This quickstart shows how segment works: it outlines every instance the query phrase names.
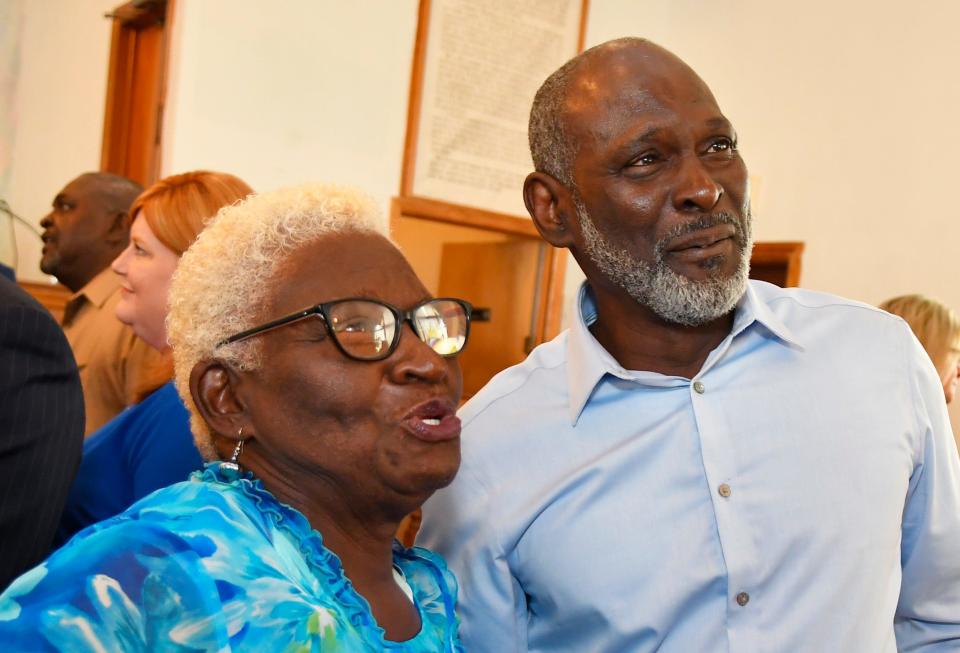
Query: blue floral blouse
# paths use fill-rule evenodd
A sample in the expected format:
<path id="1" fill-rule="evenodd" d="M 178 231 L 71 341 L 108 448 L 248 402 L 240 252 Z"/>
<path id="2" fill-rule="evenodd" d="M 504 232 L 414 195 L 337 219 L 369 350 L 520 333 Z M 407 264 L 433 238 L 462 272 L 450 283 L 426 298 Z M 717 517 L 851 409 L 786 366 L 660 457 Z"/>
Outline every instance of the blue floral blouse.
<path id="1" fill-rule="evenodd" d="M 4 651 L 163 651 L 349 652 L 462 653 L 454 610 L 457 585 L 441 557 L 425 550 L 394 545 L 394 561 L 412 590 L 421 617 L 421 632 L 406 642 L 386 641 L 367 604 L 343 573 L 338 557 L 323 546 L 320 534 L 312 529 L 303 514 L 280 502 L 247 474 L 241 477 L 214 463 L 184 482 L 156 491 L 119 515 L 85 529 L 42 564 L 17 579 L 0 598 L 0 639 Z"/>

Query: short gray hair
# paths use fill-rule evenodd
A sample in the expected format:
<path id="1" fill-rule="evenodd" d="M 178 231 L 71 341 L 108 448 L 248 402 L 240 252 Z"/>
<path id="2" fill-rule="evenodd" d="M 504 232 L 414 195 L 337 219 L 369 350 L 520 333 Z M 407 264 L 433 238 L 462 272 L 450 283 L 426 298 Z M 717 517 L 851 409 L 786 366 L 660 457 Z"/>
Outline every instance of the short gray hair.
<path id="1" fill-rule="evenodd" d="M 550 175 L 569 188 L 573 188 L 572 163 L 578 148 L 567 128 L 565 108 L 571 82 L 577 70 L 585 61 L 599 53 L 612 47 L 623 47 L 651 43 L 645 39 L 634 37 L 625 37 L 597 45 L 581 53 L 568 61 L 547 78 L 536 93 L 531 109 L 528 128 L 528 138 L 535 169 Z"/>
<path id="2" fill-rule="evenodd" d="M 250 196 L 241 202 L 221 209 L 181 258 L 171 284 L 167 322 L 168 337 L 173 351 L 176 388 L 191 414 L 191 428 L 198 448 L 207 460 L 217 456 L 209 427 L 200 415 L 190 393 L 190 375 L 196 364 L 204 360 L 220 360 L 241 369 L 255 369 L 260 365 L 258 339 L 252 339 L 218 348 L 219 343 L 233 334 L 254 326 L 266 305 L 274 276 L 280 264 L 301 248 L 329 234 L 347 232 L 367 232 L 388 236 L 388 227 L 377 206 L 371 199 L 355 190 L 334 185 L 316 184 L 296 187 Z"/>

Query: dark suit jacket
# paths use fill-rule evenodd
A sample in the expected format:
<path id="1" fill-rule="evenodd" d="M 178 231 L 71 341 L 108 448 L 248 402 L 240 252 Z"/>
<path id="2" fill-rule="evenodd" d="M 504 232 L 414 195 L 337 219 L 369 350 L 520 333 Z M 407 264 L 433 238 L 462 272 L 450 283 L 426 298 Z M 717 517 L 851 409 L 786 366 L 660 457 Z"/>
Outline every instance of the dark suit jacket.
<path id="1" fill-rule="evenodd" d="M 18 286 L 4 278 L 0 278 L 0 590 L 4 589 L 14 578 L 42 561 L 48 552 L 70 487 L 78 467 L 83 443 L 84 415 L 82 392 L 75 360 L 63 332 L 50 313 Z"/>

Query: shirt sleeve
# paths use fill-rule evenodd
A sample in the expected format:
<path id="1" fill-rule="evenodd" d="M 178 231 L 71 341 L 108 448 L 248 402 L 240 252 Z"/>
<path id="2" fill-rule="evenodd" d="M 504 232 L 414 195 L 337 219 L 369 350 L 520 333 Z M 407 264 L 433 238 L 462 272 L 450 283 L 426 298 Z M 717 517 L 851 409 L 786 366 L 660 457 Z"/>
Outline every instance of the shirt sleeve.
<path id="1" fill-rule="evenodd" d="M 901 591 L 895 617 L 895 628 L 898 650 L 929 653 L 958 650 L 960 646 L 960 463 L 946 408 L 942 386 L 928 357 L 911 332 L 906 334 L 907 372 L 917 411 L 916 443 L 917 453 L 903 514 L 901 552 L 902 578 Z"/>
<path id="2" fill-rule="evenodd" d="M 469 468 L 462 468 L 451 486 L 435 494 L 423 507 L 423 521 L 417 543 L 442 555 L 459 580 L 458 610 L 461 624 L 460 633 L 465 650 L 474 653 L 503 653 L 527 651 L 527 604 L 523 590 L 512 572 L 510 564 L 498 537 L 490 494 Z"/>
<path id="3" fill-rule="evenodd" d="M 222 650 L 228 639 L 217 589 L 200 567 L 199 556 L 177 536 L 133 522 L 126 522 L 76 538 L 43 563 L 15 581 L 0 598 L 0 639 L 6 652 L 72 651 L 77 653 L 109 651 L 142 652 L 160 650 Z"/>

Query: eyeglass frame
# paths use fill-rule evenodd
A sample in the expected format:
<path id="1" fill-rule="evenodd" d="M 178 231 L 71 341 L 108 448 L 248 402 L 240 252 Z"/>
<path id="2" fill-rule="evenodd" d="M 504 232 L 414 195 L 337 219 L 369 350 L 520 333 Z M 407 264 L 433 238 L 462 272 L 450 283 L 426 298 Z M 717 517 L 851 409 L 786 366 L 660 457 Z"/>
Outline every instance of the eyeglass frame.
<path id="1" fill-rule="evenodd" d="M 463 345 L 457 352 L 450 354 L 442 354 L 433 350 L 442 358 L 453 358 L 461 354 L 468 344 L 473 307 L 471 303 L 462 299 L 450 297 L 440 297 L 427 299 L 405 311 L 389 303 L 367 297 L 349 297 L 317 304 L 242 331 L 220 341 L 215 345 L 215 349 L 229 344 L 233 344 L 315 315 L 320 317 L 327 333 L 336 346 L 347 358 L 364 362 L 373 362 L 386 359 L 395 352 L 398 346 L 404 323 L 409 323 L 415 334 L 422 342 L 426 343 L 418 334 L 414 324 L 414 312 L 424 306 L 439 301 L 450 301 L 462 306 L 466 319 Z M 328 312 L 331 306 L 352 301 L 361 301 L 373 303 L 386 308 L 393 314 L 397 326 L 393 338 L 384 355 L 376 358 L 360 358 L 346 351 L 330 324 Z"/>

